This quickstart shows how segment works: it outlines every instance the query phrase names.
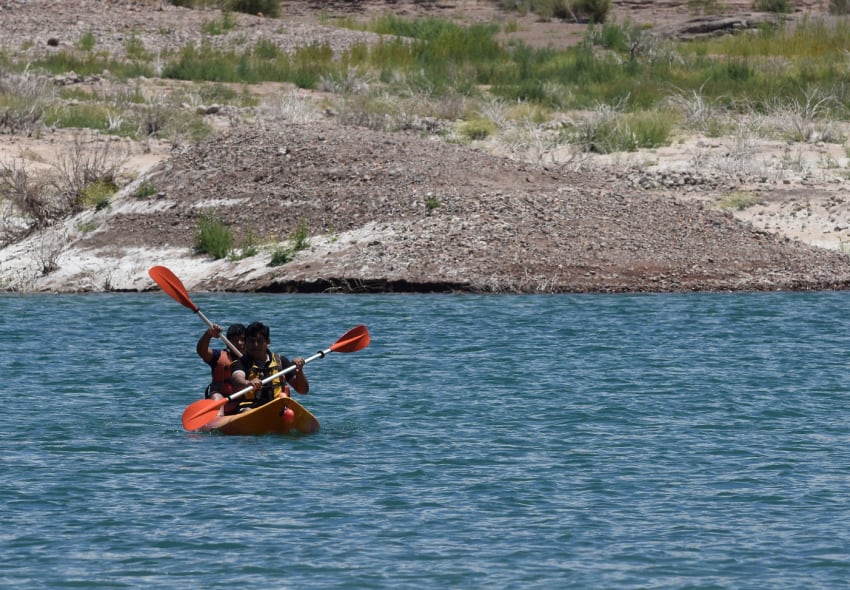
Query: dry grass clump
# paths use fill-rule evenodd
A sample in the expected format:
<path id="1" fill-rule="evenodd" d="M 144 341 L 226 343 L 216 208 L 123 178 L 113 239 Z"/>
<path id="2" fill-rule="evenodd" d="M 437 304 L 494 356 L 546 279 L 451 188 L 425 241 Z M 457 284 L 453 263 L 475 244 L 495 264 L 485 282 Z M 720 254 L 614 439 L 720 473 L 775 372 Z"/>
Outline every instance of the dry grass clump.
<path id="1" fill-rule="evenodd" d="M 59 154 L 49 169 L 35 172 L 21 159 L 0 162 L 0 244 L 7 245 L 25 236 L 49 226 L 68 215 L 92 206 L 100 208 L 108 204 L 109 199 L 117 190 L 120 184 L 119 173 L 126 160 L 126 153 L 110 141 L 85 143 L 81 136 L 76 136 L 72 145 Z"/>
<path id="2" fill-rule="evenodd" d="M 49 105 L 55 101 L 56 91 L 49 78 L 26 69 L 17 73 L 4 70 L 0 67 L 0 132 L 27 135 L 35 135 L 43 121 Z"/>

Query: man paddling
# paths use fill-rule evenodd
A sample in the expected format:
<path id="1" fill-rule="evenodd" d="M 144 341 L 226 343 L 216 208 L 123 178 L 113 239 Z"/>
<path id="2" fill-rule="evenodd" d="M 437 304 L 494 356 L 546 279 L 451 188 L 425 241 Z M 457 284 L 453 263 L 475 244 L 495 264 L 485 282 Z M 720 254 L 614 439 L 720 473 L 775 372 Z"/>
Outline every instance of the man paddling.
<path id="1" fill-rule="evenodd" d="M 233 367 L 231 383 L 235 391 L 242 390 L 250 386 L 254 390 L 247 393 L 239 409 L 261 406 L 277 397 L 289 397 L 289 385 L 302 395 L 309 392 L 309 383 L 303 371 L 305 359 L 301 357 L 295 357 L 292 361 L 269 350 L 269 344 L 271 343 L 269 327 L 260 322 L 255 322 L 246 327 L 245 354 Z M 295 371 L 276 378 L 263 386 L 262 380 L 291 366 L 296 366 Z"/>
<path id="2" fill-rule="evenodd" d="M 223 328 L 217 324 L 212 324 L 202 335 L 197 342 L 196 349 L 197 354 L 210 366 L 212 374 L 212 381 L 207 387 L 205 393 L 205 399 L 222 399 L 234 392 L 230 381 L 233 365 L 245 351 L 245 339 L 246 329 L 243 324 L 235 323 L 228 327 L 226 335 L 227 341 L 234 345 L 238 352 L 227 349 L 212 349 L 210 345 L 212 338 L 220 338 Z M 237 409 L 237 404 L 233 402 L 225 409 L 224 413 L 231 413 Z"/>

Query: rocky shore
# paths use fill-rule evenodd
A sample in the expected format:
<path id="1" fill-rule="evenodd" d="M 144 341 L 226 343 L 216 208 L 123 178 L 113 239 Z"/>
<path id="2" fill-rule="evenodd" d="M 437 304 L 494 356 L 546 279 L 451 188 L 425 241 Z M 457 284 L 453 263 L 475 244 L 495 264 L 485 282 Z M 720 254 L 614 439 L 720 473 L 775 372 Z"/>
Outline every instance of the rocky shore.
<path id="1" fill-rule="evenodd" d="M 718 194 L 747 185 L 753 179 L 708 169 L 703 182 L 674 180 L 674 172 L 631 175 L 603 160 L 568 166 L 551 157 L 545 164 L 499 154 L 486 146 L 449 144 L 416 128 L 400 132 L 379 132 L 342 122 L 331 110 L 298 119 L 276 115 L 230 124 L 226 113 L 210 114 L 220 119 L 221 133 L 194 146 L 128 146 L 138 176 L 104 210 L 90 210 L 0 250 L 0 282 L 7 290 L 65 292 L 153 289 L 146 270 L 157 263 L 170 267 L 191 290 L 310 292 L 443 291 L 552 293 L 557 292 L 671 292 L 692 291 L 850 289 L 850 257 L 838 250 L 821 248 L 715 206 Z M 249 256 L 215 260 L 192 252 L 200 217 L 211 210 L 234 231 L 237 243 L 280 243 L 302 224 L 309 229 L 308 245 L 284 265 L 270 266 L 272 251 L 262 246 Z M 22 24 L 19 12 L 55 4 L 34 0 L 24 3 L 2 2 L 0 22 L 5 33 Z M 7 156 L 36 150 L 19 137 L 0 136 Z M 788 195 L 790 182 L 784 179 L 758 187 L 767 203 L 772 189 Z M 132 194 L 142 181 L 156 187 L 156 193 L 141 199 Z M 841 192 L 842 184 L 824 180 L 830 198 Z M 139 10 L 134 3 L 115 3 L 129 15 Z M 86 12 L 82 9 L 74 16 L 84 29 Z M 44 272 L 46 257 L 51 257 L 50 272 Z"/>

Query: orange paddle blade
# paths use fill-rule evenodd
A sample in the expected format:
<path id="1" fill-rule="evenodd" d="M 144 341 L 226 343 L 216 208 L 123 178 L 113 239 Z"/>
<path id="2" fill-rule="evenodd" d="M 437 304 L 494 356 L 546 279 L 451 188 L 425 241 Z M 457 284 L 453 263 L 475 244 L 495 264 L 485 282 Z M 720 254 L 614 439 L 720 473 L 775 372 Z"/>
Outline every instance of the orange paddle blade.
<path id="1" fill-rule="evenodd" d="M 185 430 L 190 431 L 195 431 L 206 425 L 218 415 L 219 409 L 227 403 L 227 399 L 214 400 L 208 399 L 204 399 L 191 403 L 184 411 L 182 417 L 182 423 Z"/>
<path id="2" fill-rule="evenodd" d="M 194 312 L 198 312 L 199 309 L 190 298 L 186 289 L 178 277 L 169 269 L 163 266 L 154 266 L 149 269 L 149 275 L 160 287 L 165 292 L 177 301 Z"/>
<path id="3" fill-rule="evenodd" d="M 341 352 L 345 353 L 358 351 L 366 347 L 370 344 L 370 336 L 365 325 L 360 325 L 351 329 L 347 332 L 330 347 L 330 350 L 334 352 Z"/>

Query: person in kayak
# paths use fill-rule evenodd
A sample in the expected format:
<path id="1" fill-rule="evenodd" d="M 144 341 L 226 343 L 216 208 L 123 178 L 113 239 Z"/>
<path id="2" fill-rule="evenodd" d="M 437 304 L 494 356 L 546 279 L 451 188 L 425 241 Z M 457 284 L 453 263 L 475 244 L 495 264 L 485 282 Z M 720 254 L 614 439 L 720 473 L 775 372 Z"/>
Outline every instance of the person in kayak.
<path id="1" fill-rule="evenodd" d="M 309 383 L 303 369 L 305 362 L 303 357 L 295 357 L 292 361 L 268 349 L 271 342 L 269 327 L 260 322 L 255 322 L 246 327 L 245 354 L 233 367 L 231 382 L 234 391 L 240 391 L 251 386 L 252 390 L 245 395 L 239 409 L 260 406 L 278 397 L 289 397 L 289 384 L 300 394 L 307 394 L 309 390 Z M 264 385 L 263 380 L 293 365 L 296 368 L 285 375 L 277 377 Z"/>
<path id="2" fill-rule="evenodd" d="M 212 338 L 219 338 L 222 332 L 222 327 L 214 323 L 211 328 L 207 329 L 198 340 L 196 347 L 197 354 L 210 366 L 212 374 L 212 380 L 206 389 L 204 397 L 208 399 L 222 399 L 234 391 L 231 382 L 232 369 L 234 364 L 239 358 L 237 354 L 227 348 L 219 349 L 212 349 L 210 343 Z M 240 323 L 234 323 L 227 328 L 226 337 L 238 350 L 243 356 L 245 352 L 245 343 L 246 327 Z M 228 404 L 230 411 L 235 410 L 238 405 L 235 401 Z"/>

